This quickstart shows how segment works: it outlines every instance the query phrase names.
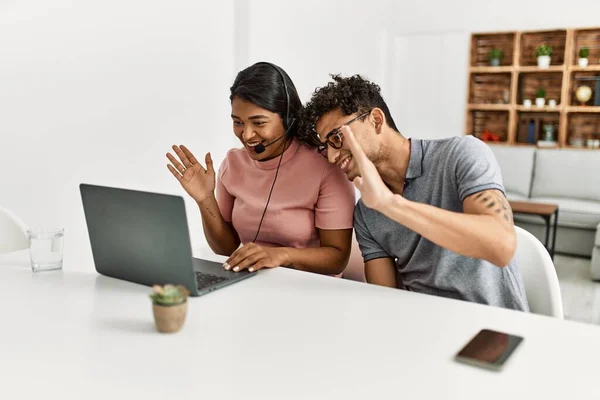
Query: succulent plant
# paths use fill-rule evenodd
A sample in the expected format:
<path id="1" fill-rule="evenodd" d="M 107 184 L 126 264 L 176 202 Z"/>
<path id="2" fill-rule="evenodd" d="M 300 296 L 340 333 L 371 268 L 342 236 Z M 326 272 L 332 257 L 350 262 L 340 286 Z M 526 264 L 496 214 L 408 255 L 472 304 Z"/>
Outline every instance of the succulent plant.
<path id="1" fill-rule="evenodd" d="M 502 59 L 504 55 L 503 51 L 495 47 L 491 49 L 488 54 L 488 57 L 490 60 L 495 59 Z"/>
<path id="2" fill-rule="evenodd" d="M 538 46 L 537 47 L 535 53 L 536 57 L 543 56 L 551 56 L 551 55 L 553 51 L 552 47 L 549 45 L 544 43 Z"/>
<path id="3" fill-rule="evenodd" d="M 579 51 L 579 56 L 582 58 L 587 58 L 589 55 L 589 48 L 585 47 L 582 47 Z"/>
<path id="4" fill-rule="evenodd" d="M 546 96 L 546 90 L 542 88 L 539 88 L 536 92 L 536 98 L 545 98 Z"/>
<path id="5" fill-rule="evenodd" d="M 175 286 L 175 285 L 168 284 L 164 286 L 156 285 L 153 286 L 153 293 L 149 295 L 152 300 L 153 304 L 165 306 L 171 306 L 178 305 L 184 303 L 187 299 L 189 292 L 184 286 L 180 285 Z"/>

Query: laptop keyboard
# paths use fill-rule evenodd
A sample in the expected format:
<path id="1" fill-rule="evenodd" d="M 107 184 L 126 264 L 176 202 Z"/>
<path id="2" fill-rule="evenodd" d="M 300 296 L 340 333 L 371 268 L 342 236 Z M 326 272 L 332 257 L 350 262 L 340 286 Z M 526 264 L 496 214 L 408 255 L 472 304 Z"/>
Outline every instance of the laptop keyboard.
<path id="1" fill-rule="evenodd" d="M 227 280 L 227 278 L 209 274 L 201 272 L 196 272 L 196 277 L 197 287 L 200 289 L 211 286 L 220 282 Z"/>

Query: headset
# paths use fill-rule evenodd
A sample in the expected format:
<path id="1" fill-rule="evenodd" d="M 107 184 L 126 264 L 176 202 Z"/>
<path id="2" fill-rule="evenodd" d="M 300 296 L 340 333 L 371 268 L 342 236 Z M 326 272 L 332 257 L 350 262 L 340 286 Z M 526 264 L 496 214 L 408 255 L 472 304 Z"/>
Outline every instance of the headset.
<path id="1" fill-rule="evenodd" d="M 260 62 L 255 65 L 261 64 L 268 65 L 277 71 L 280 76 L 283 83 L 284 88 L 286 96 L 286 115 L 284 121 L 284 128 L 286 129 L 283 135 L 279 138 L 266 145 L 260 144 L 254 147 L 254 151 L 258 154 L 262 153 L 267 149 L 265 148 L 274 144 L 285 137 L 288 133 L 292 126 L 296 120 L 295 118 L 291 118 L 290 111 L 290 100 L 289 93 L 285 78 L 284 72 L 277 66 L 271 63 L 267 62 Z"/>
<path id="2" fill-rule="evenodd" d="M 266 145 L 260 144 L 254 147 L 254 151 L 258 154 L 262 153 L 267 149 L 265 148 L 275 143 L 284 138 L 286 138 L 284 142 L 284 150 L 279 157 L 279 161 L 277 167 L 275 175 L 269 194 L 267 201 L 260 220 L 258 228 L 252 243 L 254 243 L 258 237 L 271 197 L 285 150 L 285 146 L 289 137 L 287 137 L 290 130 L 296 119 L 291 117 L 290 112 L 290 100 L 289 93 L 284 73 L 278 66 L 268 62 L 259 62 L 254 65 L 263 64 L 268 65 L 277 71 L 281 78 L 284 88 L 286 96 L 286 115 L 284 121 L 284 125 L 285 131 L 283 135 L 270 143 Z"/>

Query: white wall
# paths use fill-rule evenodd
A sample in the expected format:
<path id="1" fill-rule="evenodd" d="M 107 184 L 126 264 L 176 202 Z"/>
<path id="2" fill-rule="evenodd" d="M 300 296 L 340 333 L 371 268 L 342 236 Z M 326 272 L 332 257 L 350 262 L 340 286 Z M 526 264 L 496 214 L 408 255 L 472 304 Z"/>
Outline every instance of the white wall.
<path id="1" fill-rule="evenodd" d="M 470 32 L 598 26 L 599 0 L 537 0 L 477 1 L 467 0 L 447 1 L 443 0 L 415 2 L 376 0 L 369 1 L 313 0 L 290 3 L 273 0 L 242 0 L 249 16 L 244 27 L 249 32 L 237 50 L 250 62 L 266 59 L 279 63 L 288 71 L 298 87 L 303 100 L 307 100 L 314 88 L 327 82 L 329 73 L 364 74 L 378 83 L 401 131 L 409 137 L 436 138 L 463 134 L 466 94 L 469 42 Z"/>
<path id="2" fill-rule="evenodd" d="M 341 73 L 345 75 L 359 73 L 369 77 L 379 83 L 383 81 L 383 63 L 381 58 L 385 56 L 387 20 L 387 10 L 391 9 L 392 0 L 373 0 L 367 3 L 360 1 L 326 0 L 308 0 L 288 2 L 276 0 L 242 0 L 243 7 L 246 11 L 245 28 L 248 32 L 243 42 L 236 42 L 236 53 L 245 53 L 245 65 L 264 60 L 274 62 L 286 70 L 294 82 L 303 101 L 307 101 L 316 87 L 326 84 L 329 79 L 329 73 Z"/>
<path id="3" fill-rule="evenodd" d="M 57 225 L 65 227 L 65 259 L 71 257 L 80 262 L 90 261 L 89 245 L 78 185 L 83 182 L 179 194 L 185 194 L 166 168 L 167 161 L 164 155 L 174 143 L 184 143 L 201 155 L 210 150 L 217 165 L 229 148 L 235 144 L 230 121 L 229 88 L 234 78 L 233 59 L 233 1 L 219 1 L 208 7 L 202 2 L 191 0 L 164 1 L 112 0 L 97 1 L 37 0 L 0 3 L 0 203 L 22 217 L 28 225 Z M 186 197 L 192 239 L 196 244 L 204 242 L 198 210 Z"/>

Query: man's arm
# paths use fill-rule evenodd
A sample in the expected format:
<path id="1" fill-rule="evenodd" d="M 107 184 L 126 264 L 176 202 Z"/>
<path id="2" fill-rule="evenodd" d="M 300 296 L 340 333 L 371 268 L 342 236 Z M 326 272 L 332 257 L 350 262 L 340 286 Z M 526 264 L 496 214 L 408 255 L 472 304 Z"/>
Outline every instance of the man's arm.
<path id="1" fill-rule="evenodd" d="M 464 213 L 456 213 L 432 206 L 407 200 L 398 195 L 391 196 L 388 201 L 379 206 L 378 210 L 390 218 L 419 234 L 433 243 L 464 256 L 486 260 L 500 267 L 508 265 L 514 255 L 516 248 L 516 237 L 513 224 L 511 209 L 503 193 L 497 190 L 488 190 L 469 196 L 463 202 Z"/>
<path id="2" fill-rule="evenodd" d="M 508 265 L 514 255 L 516 248 L 516 240 L 510 207 L 501 191 L 493 189 L 486 190 L 466 196 L 463 201 L 463 213 L 452 212 L 433 206 L 411 201 L 392 193 L 383 181 L 375 166 L 368 158 L 358 143 L 348 125 L 340 128 L 362 175 L 352 180 L 362 194 L 361 199 L 366 206 L 377 210 L 393 220 L 403 225 L 439 246 L 464 256 L 486 260 L 500 267 Z M 474 168 L 472 163 L 463 162 L 459 182 L 467 181 L 468 174 L 475 174 L 479 171 L 488 172 L 485 165 Z"/>
<path id="3" fill-rule="evenodd" d="M 379 258 L 368 261 L 365 264 L 365 276 L 368 283 L 394 288 L 398 288 L 397 281 L 396 270 L 395 265 L 392 259 L 387 257 L 385 258 Z"/>

